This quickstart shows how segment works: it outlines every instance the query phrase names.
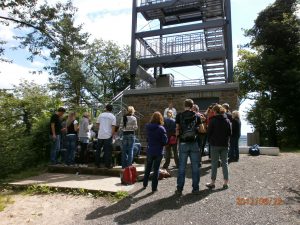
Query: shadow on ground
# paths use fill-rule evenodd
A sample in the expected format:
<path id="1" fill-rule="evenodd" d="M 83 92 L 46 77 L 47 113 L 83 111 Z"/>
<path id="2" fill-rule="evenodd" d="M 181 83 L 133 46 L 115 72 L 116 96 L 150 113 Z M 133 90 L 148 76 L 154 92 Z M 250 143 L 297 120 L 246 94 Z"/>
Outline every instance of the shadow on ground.
<path id="1" fill-rule="evenodd" d="M 132 204 L 138 200 L 140 200 L 149 196 L 150 196 L 151 193 L 148 194 L 135 199 L 133 198 L 145 189 L 140 189 L 135 192 L 132 193 L 127 197 L 112 205 L 108 207 L 103 206 L 98 208 L 86 216 L 86 220 L 90 220 L 103 217 L 109 215 L 111 215 L 117 213 L 121 211 L 127 210 L 131 205 Z"/>
<path id="2" fill-rule="evenodd" d="M 198 195 L 188 194 L 180 197 L 175 195 L 172 195 L 166 198 L 159 199 L 145 204 L 131 210 L 130 211 L 117 216 L 114 220 L 116 223 L 123 224 L 127 224 L 134 223 L 138 221 L 141 221 L 146 220 L 159 213 L 165 210 L 174 210 L 179 209 L 185 205 L 193 204 L 194 203 L 204 198 L 210 194 L 210 190 L 204 190 Z"/>
<path id="3" fill-rule="evenodd" d="M 126 212 L 122 214 L 115 217 L 114 221 L 121 224 L 128 224 L 149 219 L 156 214 L 165 210 L 173 210 L 178 209 L 186 205 L 192 204 L 202 199 L 207 197 L 212 192 L 208 189 L 200 191 L 199 195 L 188 194 L 182 196 L 172 195 L 168 197 L 149 202 L 131 210 L 127 211 L 131 205 L 142 199 L 146 198 L 154 194 L 148 193 L 139 197 L 134 198 L 134 196 L 142 192 L 143 188 L 131 194 L 129 197 L 128 197 L 111 206 L 105 207 L 100 207 L 95 210 L 86 216 L 86 220 L 98 219 L 105 216 L 110 215 L 121 212 Z"/>
<path id="4" fill-rule="evenodd" d="M 204 167 L 204 165 L 202 165 L 202 167 L 200 169 L 200 175 L 201 177 L 205 176 L 210 173 L 211 165 Z M 191 164 L 187 164 L 186 168 L 185 173 L 186 178 L 192 178 L 192 173 Z M 178 173 L 178 169 L 172 169 L 168 171 L 172 177 L 177 177 Z"/>

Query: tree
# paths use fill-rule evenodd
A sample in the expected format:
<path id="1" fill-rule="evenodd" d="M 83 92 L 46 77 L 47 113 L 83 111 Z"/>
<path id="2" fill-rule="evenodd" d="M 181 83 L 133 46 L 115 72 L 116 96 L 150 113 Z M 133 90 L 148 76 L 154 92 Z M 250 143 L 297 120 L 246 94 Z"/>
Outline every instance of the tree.
<path id="1" fill-rule="evenodd" d="M 27 167 L 31 167 L 48 158 L 49 135 L 49 121 L 51 111 L 53 111 L 58 107 L 60 103 L 59 99 L 49 95 L 49 91 L 48 88 L 32 83 L 25 81 L 12 91 L 0 91 L 0 156 L 0 177 L 15 172 L 19 171 Z"/>
<path id="2" fill-rule="evenodd" d="M 87 43 L 89 35 L 88 33 L 81 33 L 82 25 L 75 27 L 74 22 L 75 11 L 73 14 L 66 14 L 58 23 L 54 25 L 56 34 L 60 36 L 62 48 L 51 51 L 51 56 L 54 61 L 54 65 L 48 68 L 51 72 L 52 77 L 50 79 L 51 84 L 51 88 L 61 94 L 66 100 L 66 105 L 68 105 L 75 108 L 79 106 L 82 98 L 82 90 L 85 85 L 85 81 L 83 72 L 82 68 L 83 60 L 85 55 L 84 53 L 87 49 Z"/>
<path id="3" fill-rule="evenodd" d="M 240 51 L 241 57 L 235 69 L 236 75 L 241 84 L 241 97 L 249 97 L 247 93 L 256 92 L 257 103 L 248 115 L 248 119 L 253 123 L 254 127 L 260 131 L 263 135 L 271 135 L 271 138 L 261 137 L 269 140 L 269 145 L 277 145 L 277 138 L 279 138 L 279 144 L 284 144 L 299 145 L 300 133 L 299 134 L 300 125 L 297 121 L 297 117 L 300 112 L 300 97 L 300 21 L 295 14 L 298 0 L 276 0 L 275 2 L 260 13 L 255 21 L 255 25 L 250 29 L 246 31 L 245 35 L 251 38 L 249 46 L 253 51 Z M 263 111 L 265 115 L 261 117 Z"/>
<path id="4" fill-rule="evenodd" d="M 130 51 L 128 45 L 122 48 L 112 41 L 96 40 L 90 45 L 88 53 L 87 55 L 85 71 L 87 83 L 86 89 L 88 94 L 99 102 L 105 102 L 109 100 L 118 93 L 123 90 L 129 85 L 130 81 L 129 67 L 130 55 Z"/>
<path id="5" fill-rule="evenodd" d="M 19 1 L 2 0 L 0 3 L 0 7 L 3 13 L 0 17 L 0 24 L 7 26 L 14 26 L 14 29 L 18 31 L 19 36 L 14 38 L 20 41 L 19 48 L 26 48 L 32 54 L 27 58 L 32 61 L 35 56 L 40 56 L 47 58 L 42 52 L 45 49 L 53 50 L 54 49 L 59 49 L 67 51 L 62 44 L 60 38 L 56 33 L 54 27 L 55 24 L 60 21 L 63 16 L 73 12 L 75 9 L 70 1 L 65 4 L 59 3 L 55 4 L 55 6 L 50 6 L 46 1 L 42 4 L 36 0 L 17 0 Z M 6 42 L 0 40 L 0 56 L 4 54 L 3 44 Z M 3 57 L 1 60 L 5 60 Z"/>

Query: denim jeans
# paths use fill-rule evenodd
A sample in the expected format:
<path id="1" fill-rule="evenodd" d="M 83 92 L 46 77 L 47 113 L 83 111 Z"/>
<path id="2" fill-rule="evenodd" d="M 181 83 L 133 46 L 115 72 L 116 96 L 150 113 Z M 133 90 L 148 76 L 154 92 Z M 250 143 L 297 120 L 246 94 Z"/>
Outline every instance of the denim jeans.
<path id="1" fill-rule="evenodd" d="M 67 140 L 67 153 L 65 158 L 65 162 L 67 165 L 74 164 L 75 162 L 74 157 L 75 159 L 75 154 L 77 143 L 77 135 L 68 135 L 66 136 Z"/>
<path id="2" fill-rule="evenodd" d="M 229 159 L 234 160 L 239 160 L 239 138 L 237 137 L 230 137 L 230 146 L 229 153 L 228 155 Z"/>
<path id="3" fill-rule="evenodd" d="M 185 173 L 188 156 L 190 158 L 192 170 L 192 183 L 193 191 L 198 191 L 199 189 L 200 176 L 199 165 L 200 152 L 197 141 L 193 142 L 179 143 L 179 167 L 177 181 L 177 190 L 178 190 L 182 191 L 184 186 L 185 180 Z"/>
<path id="4" fill-rule="evenodd" d="M 57 162 L 57 157 L 60 150 L 60 146 L 61 140 L 60 142 L 61 137 L 60 135 L 56 135 L 56 139 L 54 141 L 53 139 L 51 135 L 50 134 L 51 145 L 50 160 L 51 164 L 56 164 Z"/>
<path id="5" fill-rule="evenodd" d="M 147 162 L 144 176 L 143 185 L 145 187 L 147 187 L 149 178 L 152 168 L 153 166 L 152 188 L 152 191 L 156 191 L 157 190 L 159 174 L 159 169 L 161 161 L 163 156 L 155 156 L 147 155 Z"/>
<path id="6" fill-rule="evenodd" d="M 211 147 L 211 179 L 215 181 L 216 180 L 218 164 L 219 162 L 219 158 L 221 158 L 222 168 L 224 180 L 228 180 L 228 159 L 227 161 L 228 153 L 228 147 L 212 146 Z"/>
<path id="7" fill-rule="evenodd" d="M 166 145 L 165 150 L 165 162 L 163 166 L 163 168 L 167 169 L 169 166 L 171 158 L 171 151 L 173 151 L 174 159 L 176 167 L 178 167 L 179 163 L 177 147 L 177 144 L 173 145 Z"/>
<path id="8" fill-rule="evenodd" d="M 111 138 L 105 139 L 98 139 L 96 154 L 96 166 L 100 166 L 100 156 L 102 148 L 103 148 L 104 154 L 104 161 L 105 167 L 109 167 L 108 168 L 111 166 L 112 156 L 112 136 Z"/>
<path id="9" fill-rule="evenodd" d="M 134 145 L 135 139 L 135 135 L 133 134 L 125 134 L 127 135 L 123 135 L 122 144 L 122 168 L 125 168 L 131 165 L 132 165 L 133 157 Z"/>
<path id="10" fill-rule="evenodd" d="M 134 157 L 136 157 L 140 156 L 141 152 L 141 144 L 139 143 L 134 143 L 134 148 L 133 153 Z"/>

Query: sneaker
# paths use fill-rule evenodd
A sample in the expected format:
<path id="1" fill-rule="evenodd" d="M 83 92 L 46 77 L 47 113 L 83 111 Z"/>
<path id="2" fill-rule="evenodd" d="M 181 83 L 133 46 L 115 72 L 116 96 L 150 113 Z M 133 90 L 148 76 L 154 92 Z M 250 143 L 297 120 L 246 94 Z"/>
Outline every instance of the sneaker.
<path id="1" fill-rule="evenodd" d="M 229 158 L 228 161 L 228 163 L 234 162 L 235 160 L 231 158 Z"/>
<path id="2" fill-rule="evenodd" d="M 223 189 L 228 189 L 228 184 L 224 184 L 223 187 Z"/>
<path id="3" fill-rule="evenodd" d="M 182 190 L 177 190 L 179 189 L 175 190 L 175 195 L 181 196 L 182 194 Z"/>
<path id="4" fill-rule="evenodd" d="M 200 195 L 202 193 L 198 190 L 193 190 L 192 193 L 194 195 Z"/>
<path id="5" fill-rule="evenodd" d="M 159 190 L 157 189 L 153 190 L 152 189 L 152 194 L 153 194 Z"/>
<path id="6" fill-rule="evenodd" d="M 209 183 L 207 183 L 206 186 L 207 187 L 210 189 L 214 189 L 215 188 L 215 184 Z"/>

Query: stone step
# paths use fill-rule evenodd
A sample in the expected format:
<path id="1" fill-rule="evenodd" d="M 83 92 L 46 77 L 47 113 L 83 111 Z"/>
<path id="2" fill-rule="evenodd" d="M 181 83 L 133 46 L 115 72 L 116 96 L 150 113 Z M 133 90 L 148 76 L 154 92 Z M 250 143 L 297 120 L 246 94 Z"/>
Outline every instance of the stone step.
<path id="1" fill-rule="evenodd" d="M 140 155 L 137 159 L 137 156 L 134 160 L 135 163 L 144 165 L 146 161 L 147 158 L 146 155 Z"/>
<path id="2" fill-rule="evenodd" d="M 91 192 L 96 192 L 100 191 L 108 193 L 115 193 L 121 191 L 131 192 L 134 188 L 134 185 L 121 185 L 120 177 L 116 177 L 93 175 L 78 174 L 60 173 L 45 173 L 38 176 L 31 177 L 23 180 L 9 183 L 12 187 L 21 187 L 25 188 L 33 185 L 42 186 L 46 186 L 52 188 L 64 190 L 67 189 L 76 189 L 87 190 Z"/>
<path id="3" fill-rule="evenodd" d="M 116 177 L 120 177 L 121 170 L 122 170 L 121 166 L 116 166 L 110 169 L 104 168 L 98 168 L 93 165 L 89 165 L 88 167 L 81 167 L 77 165 L 73 166 L 65 166 L 61 164 L 57 164 L 59 165 L 49 165 L 48 168 L 48 172 L 53 173 L 58 173 L 75 174 L 79 174 L 98 175 Z M 143 174 L 144 172 L 144 164 L 133 164 L 137 169 L 138 174 Z"/>

